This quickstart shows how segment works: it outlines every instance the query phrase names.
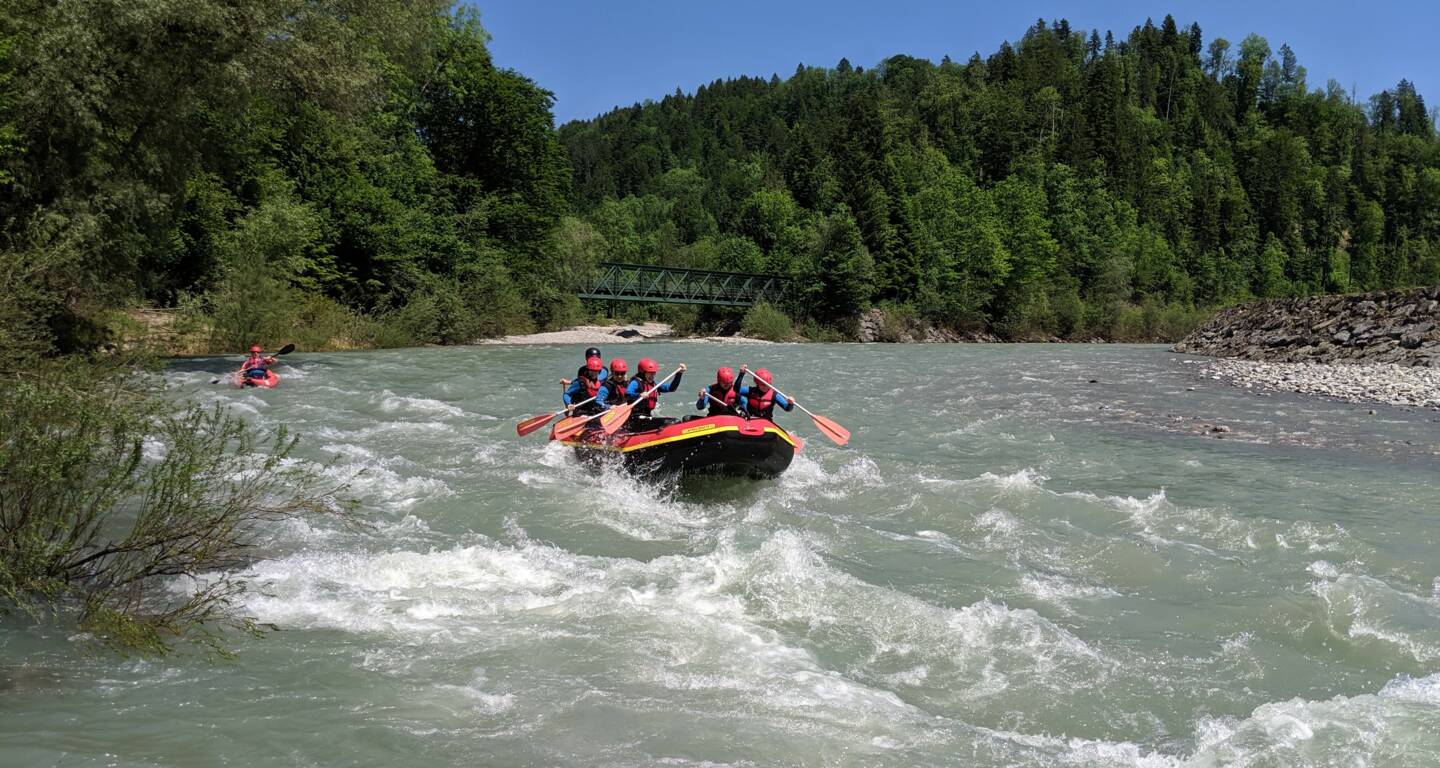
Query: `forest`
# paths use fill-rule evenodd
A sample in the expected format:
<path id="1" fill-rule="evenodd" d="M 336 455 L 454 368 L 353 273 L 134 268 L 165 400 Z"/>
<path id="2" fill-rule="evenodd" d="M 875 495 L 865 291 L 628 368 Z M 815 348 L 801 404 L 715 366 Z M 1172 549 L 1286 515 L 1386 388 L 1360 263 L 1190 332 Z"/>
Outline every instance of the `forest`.
<path id="1" fill-rule="evenodd" d="M 730 78 L 560 128 L 572 170 L 577 229 L 605 259 L 761 271 L 791 276 L 795 296 L 785 309 L 799 319 L 840 325 L 872 303 L 944 326 L 991 329 L 1005 339 L 1169 339 L 1181 334 L 1207 309 L 1256 298 L 1354 291 L 1440 282 L 1440 143 L 1421 95 L 1406 81 L 1361 103 L 1335 82 L 1313 88 L 1291 49 L 1252 34 L 1238 43 L 1204 38 L 1198 23 L 1181 27 L 1168 15 L 1159 26 L 1147 20 L 1123 38 L 1042 20 L 988 56 L 936 63 L 898 54 L 867 70 L 842 60 L 833 68 L 800 66 L 788 79 Z"/>
<path id="2" fill-rule="evenodd" d="M 1238 43 L 1204 38 L 1199 25 L 1146 21 L 1122 38 L 1042 20 L 986 57 L 932 62 L 899 54 L 872 66 L 799 67 L 788 79 L 737 77 L 555 128 L 549 91 L 491 58 L 478 15 L 448 2 L 16 0 L 0 12 L 0 278 L 0 346 L 40 353 L 92 350 L 126 330 L 128 308 L 166 308 L 211 350 L 299 339 L 307 349 L 466 342 L 489 335 L 562 325 L 612 309 L 580 304 L 572 286 L 598 260 L 771 272 L 791 278 L 782 311 L 815 337 L 844 338 L 865 308 L 960 330 L 986 329 L 1008 339 L 1155 339 L 1175 336 L 1212 308 L 1248 299 L 1440 282 L 1440 147 L 1434 117 L 1409 81 L 1361 102 L 1335 82 L 1313 88 L 1292 51 L 1253 34 Z M 694 324 L 695 311 L 640 307 Z"/>

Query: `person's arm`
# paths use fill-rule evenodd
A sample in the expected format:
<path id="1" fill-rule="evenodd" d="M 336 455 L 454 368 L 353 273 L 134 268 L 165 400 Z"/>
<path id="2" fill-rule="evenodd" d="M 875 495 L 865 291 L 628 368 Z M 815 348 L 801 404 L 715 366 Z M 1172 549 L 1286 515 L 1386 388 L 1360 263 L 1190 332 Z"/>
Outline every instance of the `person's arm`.
<path id="1" fill-rule="evenodd" d="M 749 387 L 738 388 L 737 404 L 737 408 L 740 413 L 749 415 L 748 407 Z"/>
<path id="2" fill-rule="evenodd" d="M 605 382 L 600 388 L 597 393 L 594 404 L 598 405 L 601 411 L 609 410 L 609 400 L 611 393 L 611 385 Z"/>
<path id="3" fill-rule="evenodd" d="M 638 397 L 645 390 L 642 387 L 643 382 L 639 379 L 632 379 L 627 386 L 626 391 L 627 397 L 632 398 Z"/>
<path id="4" fill-rule="evenodd" d="M 787 412 L 789 412 L 793 410 L 795 403 L 777 391 L 774 393 L 774 402 Z"/>
<path id="5" fill-rule="evenodd" d="M 569 384 L 562 396 L 563 404 L 568 408 L 575 404 L 575 397 L 579 394 L 583 381 L 578 378 Z"/>
<path id="6" fill-rule="evenodd" d="M 683 378 L 684 368 L 682 368 L 675 374 L 674 378 L 663 384 L 657 391 L 661 393 L 670 393 L 677 390 Z"/>
<path id="7" fill-rule="evenodd" d="M 699 391 L 699 398 L 696 404 L 696 410 L 704 410 L 708 404 L 708 400 L 705 388 Z"/>

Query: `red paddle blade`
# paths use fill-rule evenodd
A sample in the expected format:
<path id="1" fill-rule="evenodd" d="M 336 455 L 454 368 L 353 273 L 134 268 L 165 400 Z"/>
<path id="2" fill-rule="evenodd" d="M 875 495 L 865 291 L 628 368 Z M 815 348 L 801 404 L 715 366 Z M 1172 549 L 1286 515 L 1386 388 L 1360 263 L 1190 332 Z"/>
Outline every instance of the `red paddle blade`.
<path id="1" fill-rule="evenodd" d="M 516 429 L 518 436 L 525 436 L 548 424 L 555 417 L 556 413 L 550 413 L 527 419 L 517 424 Z"/>
<path id="2" fill-rule="evenodd" d="M 557 424 L 554 430 L 553 439 L 560 440 L 567 440 L 574 436 L 583 430 L 588 422 L 587 417 L 581 416 L 576 416 L 564 419 Z"/>
<path id="3" fill-rule="evenodd" d="M 600 425 L 606 435 L 612 435 L 628 420 L 630 413 L 633 408 L 633 404 L 625 404 L 612 409 L 608 411 L 604 415 L 600 417 Z"/>
<path id="4" fill-rule="evenodd" d="M 837 423 L 825 417 L 817 415 L 811 414 L 812 420 L 817 428 L 836 444 L 842 446 L 848 443 L 851 433 Z"/>

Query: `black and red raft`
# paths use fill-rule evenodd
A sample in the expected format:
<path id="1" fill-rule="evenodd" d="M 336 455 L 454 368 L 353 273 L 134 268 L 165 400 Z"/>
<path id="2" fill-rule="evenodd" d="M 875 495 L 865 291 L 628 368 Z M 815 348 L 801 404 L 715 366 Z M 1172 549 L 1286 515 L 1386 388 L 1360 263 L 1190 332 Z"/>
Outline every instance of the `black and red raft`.
<path id="1" fill-rule="evenodd" d="M 775 477 L 785 471 L 803 443 L 770 420 L 732 416 L 712 416 L 680 421 L 659 420 L 638 423 L 636 431 L 626 428 L 607 438 L 601 430 L 595 429 L 559 442 L 574 448 L 582 460 L 600 463 L 618 460 L 625 469 L 640 475 L 697 474 L 765 478 Z M 552 427 L 551 440 L 556 439 Z"/>

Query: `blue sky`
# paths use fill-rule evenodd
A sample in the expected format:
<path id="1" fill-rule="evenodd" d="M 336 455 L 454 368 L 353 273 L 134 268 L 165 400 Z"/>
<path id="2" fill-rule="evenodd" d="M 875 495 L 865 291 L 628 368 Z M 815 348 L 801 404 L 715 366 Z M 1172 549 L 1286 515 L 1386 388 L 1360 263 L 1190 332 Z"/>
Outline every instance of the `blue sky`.
<path id="1" fill-rule="evenodd" d="M 1075 29 L 1112 29 L 1121 38 L 1148 16 L 1158 23 L 1168 11 L 1182 26 L 1197 20 L 1207 41 L 1221 35 L 1235 43 L 1252 31 L 1267 37 L 1273 50 L 1288 42 L 1307 71 L 1310 88 L 1321 87 L 1332 77 L 1364 99 L 1404 77 L 1414 81 L 1430 107 L 1440 103 L 1440 2 L 1286 2 L 1217 0 L 1202 3 L 1165 5 L 1103 0 L 1096 2 L 917 2 L 906 0 L 844 2 L 731 0 L 727 2 L 591 0 L 494 0 L 477 3 L 483 25 L 493 36 L 491 49 L 499 65 L 519 70 L 556 94 L 556 124 L 681 90 L 690 92 L 703 83 L 744 74 L 788 77 L 798 64 L 832 66 L 842 57 L 867 68 L 893 54 L 904 53 L 937 61 L 946 54 L 961 61 L 977 50 L 985 57 L 1004 40 L 1015 40 L 1038 18 L 1068 18 Z"/>

